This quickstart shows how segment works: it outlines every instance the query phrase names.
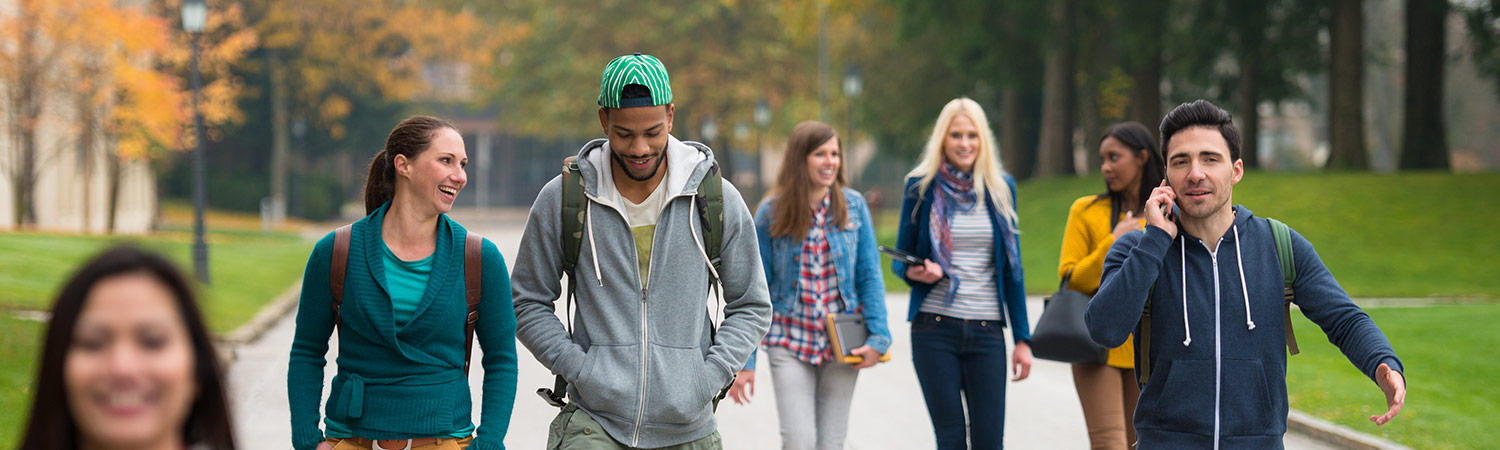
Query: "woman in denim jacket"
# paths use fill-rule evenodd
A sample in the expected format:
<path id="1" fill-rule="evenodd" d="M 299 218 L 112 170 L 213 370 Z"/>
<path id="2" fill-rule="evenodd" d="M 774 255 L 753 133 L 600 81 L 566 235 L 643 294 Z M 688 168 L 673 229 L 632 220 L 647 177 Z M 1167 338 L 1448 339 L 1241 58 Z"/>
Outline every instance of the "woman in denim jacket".
<path id="1" fill-rule="evenodd" d="M 886 318 L 885 292 L 870 212 L 861 194 L 844 186 L 841 142 L 832 127 L 817 121 L 804 121 L 792 131 L 775 188 L 756 213 L 756 229 L 774 311 L 771 329 L 761 344 L 766 348 L 774 382 L 783 449 L 843 449 L 854 386 L 859 370 L 875 365 L 892 342 Z M 862 314 L 869 338 L 851 352 L 863 358 L 858 363 L 844 363 L 833 351 L 824 320 L 830 314 Z M 745 368 L 739 372 L 730 394 L 737 403 L 745 403 L 754 392 L 756 356 L 753 352 Z"/>
<path id="2" fill-rule="evenodd" d="M 921 266 L 895 261 L 892 270 L 912 287 L 908 318 L 911 322 L 914 364 L 936 435 L 938 449 L 1000 449 L 1003 445 L 1007 354 L 1002 327 L 1009 325 L 1016 348 L 1010 362 L 1015 373 L 1013 382 L 1027 378 L 1032 360 L 1028 342 L 1030 337 L 1016 227 L 1014 179 L 1004 174 L 986 115 L 976 102 L 962 97 L 948 103 L 942 111 L 917 167 L 907 175 L 896 247 L 926 259 Z"/>

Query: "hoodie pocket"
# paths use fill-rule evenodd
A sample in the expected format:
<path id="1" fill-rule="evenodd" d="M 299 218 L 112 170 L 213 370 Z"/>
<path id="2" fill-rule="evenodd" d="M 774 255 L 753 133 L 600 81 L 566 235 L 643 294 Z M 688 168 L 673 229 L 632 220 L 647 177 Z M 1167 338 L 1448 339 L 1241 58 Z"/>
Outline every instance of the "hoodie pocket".
<path id="1" fill-rule="evenodd" d="M 1164 430 L 1204 434 L 1213 432 L 1216 413 L 1219 421 L 1221 436 L 1267 435 L 1272 414 L 1265 374 L 1259 360 L 1221 359 L 1223 379 L 1219 386 L 1219 406 L 1215 410 L 1215 369 L 1213 360 L 1178 360 L 1171 363 L 1165 385 L 1155 403 L 1155 414 L 1158 422 Z"/>
<path id="2" fill-rule="evenodd" d="M 640 379 L 639 346 L 635 344 L 621 345 L 596 345 L 590 347 L 586 354 L 583 368 L 578 379 L 573 382 L 580 403 L 591 411 L 613 415 L 622 418 L 635 418 L 638 409 L 639 385 L 636 381 Z"/>
<path id="3" fill-rule="evenodd" d="M 1221 401 L 1221 408 L 1224 412 L 1221 416 L 1221 428 L 1225 436 L 1269 435 L 1273 405 L 1270 399 L 1267 379 L 1261 361 L 1250 359 L 1227 359 L 1223 360 L 1223 378 Z"/>
<path id="4" fill-rule="evenodd" d="M 722 386 L 714 386 L 716 377 L 712 376 L 701 349 L 694 347 L 686 348 L 651 344 L 649 348 L 649 369 L 646 408 L 648 422 L 666 424 L 691 424 L 712 414 L 710 408 L 712 398 Z"/>
<path id="5" fill-rule="evenodd" d="M 1170 431 L 1197 433 L 1212 433 L 1214 418 L 1214 364 L 1212 360 L 1179 360 L 1172 361 L 1166 368 L 1168 373 L 1160 394 L 1155 403 L 1154 413 L 1161 428 Z"/>

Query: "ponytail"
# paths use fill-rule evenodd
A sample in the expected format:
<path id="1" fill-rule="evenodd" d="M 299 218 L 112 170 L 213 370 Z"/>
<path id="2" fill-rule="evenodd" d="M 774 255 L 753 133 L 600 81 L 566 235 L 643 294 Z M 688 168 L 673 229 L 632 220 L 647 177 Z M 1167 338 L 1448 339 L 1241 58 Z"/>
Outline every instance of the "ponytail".
<path id="1" fill-rule="evenodd" d="M 369 214 L 394 197 L 395 173 L 391 157 L 384 148 L 371 159 L 364 192 L 364 201 L 367 215 Z"/>
<path id="2" fill-rule="evenodd" d="M 367 215 L 395 197 L 396 183 L 394 164 L 394 157 L 401 154 L 411 160 L 429 148 L 437 131 L 444 128 L 457 130 L 455 126 L 446 120 L 429 116 L 413 116 L 404 120 L 395 127 L 388 136 L 384 148 L 371 159 L 364 192 L 364 198 Z"/>

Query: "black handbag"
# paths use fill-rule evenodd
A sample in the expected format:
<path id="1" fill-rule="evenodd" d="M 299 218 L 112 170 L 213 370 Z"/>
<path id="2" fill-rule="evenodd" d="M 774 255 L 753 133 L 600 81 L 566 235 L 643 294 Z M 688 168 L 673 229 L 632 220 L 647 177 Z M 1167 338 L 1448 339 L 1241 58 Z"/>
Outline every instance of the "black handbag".
<path id="1" fill-rule="evenodd" d="M 1058 291 L 1052 296 L 1045 299 L 1044 309 L 1031 337 L 1030 346 L 1034 357 L 1055 361 L 1076 364 L 1105 364 L 1109 349 L 1097 344 L 1090 338 L 1084 318 L 1085 310 L 1090 299 L 1088 295 L 1067 288 L 1071 273 L 1063 279 Z"/>

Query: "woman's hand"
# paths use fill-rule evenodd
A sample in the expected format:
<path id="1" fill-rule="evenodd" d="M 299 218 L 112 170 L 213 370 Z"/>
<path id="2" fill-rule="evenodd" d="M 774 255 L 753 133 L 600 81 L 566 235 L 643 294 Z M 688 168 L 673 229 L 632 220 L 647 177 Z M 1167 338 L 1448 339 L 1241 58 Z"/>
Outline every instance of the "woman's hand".
<path id="1" fill-rule="evenodd" d="M 940 265 L 929 260 L 924 260 L 923 265 L 919 266 L 908 266 L 906 277 L 911 280 L 923 283 L 930 284 L 935 283 L 943 277 L 943 271 Z"/>
<path id="2" fill-rule="evenodd" d="M 1141 228 L 1139 221 L 1134 218 L 1133 211 L 1127 212 L 1126 217 L 1118 222 L 1112 232 L 1115 239 L 1119 239 L 1122 236 L 1130 232 L 1135 231 Z"/>
<path id="3" fill-rule="evenodd" d="M 1032 363 L 1032 355 L 1028 342 L 1017 342 L 1015 350 L 1013 354 L 1013 367 L 1014 377 L 1011 381 L 1020 381 L 1026 379 L 1029 375 Z"/>
<path id="4" fill-rule="evenodd" d="M 316 450 L 332 450 L 332 446 L 325 441 L 324 441 L 322 442 L 321 442 L 317 445 Z"/>
<path id="5" fill-rule="evenodd" d="M 871 367 L 877 364 L 882 354 L 867 345 L 851 350 L 850 352 L 863 358 L 860 362 L 853 364 L 853 369 L 863 369 Z"/>
<path id="6" fill-rule="evenodd" d="M 744 405 L 749 403 L 754 391 L 755 373 L 753 370 L 740 370 L 729 391 L 729 396 L 733 399 L 736 404 Z"/>

